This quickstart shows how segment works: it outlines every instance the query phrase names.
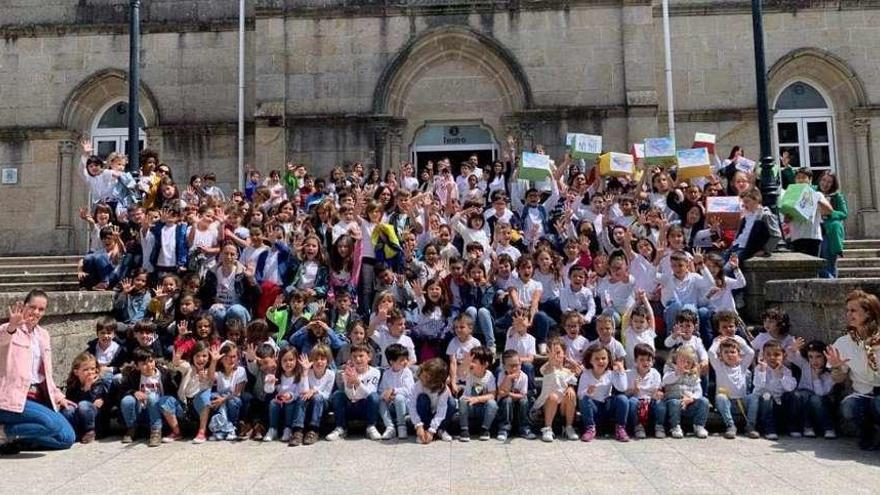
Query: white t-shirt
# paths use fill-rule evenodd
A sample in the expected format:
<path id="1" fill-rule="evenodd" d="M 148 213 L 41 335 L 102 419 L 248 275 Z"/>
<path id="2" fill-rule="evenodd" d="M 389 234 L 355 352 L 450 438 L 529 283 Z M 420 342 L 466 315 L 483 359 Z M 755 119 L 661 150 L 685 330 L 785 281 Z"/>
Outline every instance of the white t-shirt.
<path id="1" fill-rule="evenodd" d="M 524 282 L 518 277 L 512 281 L 511 288 L 516 289 L 519 300 L 520 307 L 529 308 L 531 303 L 532 298 L 535 293 L 542 290 L 542 285 L 534 279 L 529 280 L 528 282 Z"/>
<path id="2" fill-rule="evenodd" d="M 241 383 L 247 383 L 247 378 L 246 373 L 244 368 L 240 366 L 236 366 L 231 376 L 227 376 L 224 372 L 218 370 L 215 375 L 215 389 L 218 394 L 225 395 L 232 393 L 237 386 Z"/>
<path id="3" fill-rule="evenodd" d="M 528 393 L 528 377 L 521 369 L 519 373 L 512 381 L 510 391 L 511 393 L 526 394 Z M 502 371 L 496 379 L 496 389 L 500 389 L 501 385 L 506 377 L 506 373 Z"/>
<path id="4" fill-rule="evenodd" d="M 511 332 L 507 337 L 504 350 L 515 349 L 520 357 L 533 356 L 536 354 L 536 342 L 534 336 L 527 334 L 521 335 Z"/>
<path id="5" fill-rule="evenodd" d="M 468 371 L 460 366 L 462 361 L 469 353 L 474 348 L 480 346 L 480 341 L 472 336 L 470 336 L 465 342 L 461 342 L 458 337 L 453 338 L 449 343 L 446 350 L 446 353 L 450 360 L 455 359 L 455 360 L 459 366 L 457 369 L 458 379 L 463 378 Z"/>
<path id="6" fill-rule="evenodd" d="M 641 332 L 636 332 L 631 325 L 628 325 L 625 331 L 626 364 L 628 368 L 634 368 L 635 364 L 634 349 L 637 344 L 645 344 L 651 347 L 651 349 L 655 349 L 655 343 L 656 333 L 653 328 L 648 328 Z"/>
<path id="7" fill-rule="evenodd" d="M 467 375 L 462 397 L 473 397 L 495 392 L 496 388 L 496 382 L 494 376 L 490 371 L 486 370 L 482 376 L 478 377 L 469 372 Z"/>
<path id="8" fill-rule="evenodd" d="M 635 397 L 639 399 L 652 399 L 653 393 L 661 387 L 661 376 L 655 368 L 651 368 L 645 376 L 640 376 L 636 369 L 627 370 L 627 383 L 630 387 L 634 384 L 636 384 L 637 392 Z M 640 377 L 641 381 L 637 381 Z"/>
<path id="9" fill-rule="evenodd" d="M 98 364 L 102 366 L 106 366 L 110 364 L 119 352 L 122 347 L 116 342 L 112 340 L 106 349 L 102 349 L 100 345 L 96 344 L 96 355 L 95 357 Z"/>
<path id="10" fill-rule="evenodd" d="M 564 335 L 562 339 L 566 347 L 566 357 L 579 364 L 583 364 L 583 356 L 590 343 L 584 336 L 579 335 L 572 339 L 568 335 Z"/>
<path id="11" fill-rule="evenodd" d="M 635 282 L 632 275 L 628 275 L 628 280 L 624 282 L 610 282 L 610 278 L 605 278 L 600 280 L 597 287 L 597 293 L 603 305 L 603 309 L 607 309 L 610 301 L 611 306 L 616 311 L 621 314 L 625 313 L 627 309 L 635 303 Z"/>
<path id="12" fill-rule="evenodd" d="M 176 235 L 177 225 L 165 225 L 161 231 L 161 241 L 157 263 L 158 266 L 167 267 L 171 267 L 176 266 Z"/>
<path id="13" fill-rule="evenodd" d="M 140 378 L 139 389 L 142 392 L 146 394 L 154 394 L 159 396 L 163 395 L 163 388 L 161 380 L 161 376 L 159 372 L 157 372 L 152 376 L 147 376 L 142 374 Z"/>
<path id="14" fill-rule="evenodd" d="M 299 285 L 299 289 L 309 289 L 314 288 L 318 271 L 318 264 L 313 261 L 304 261 L 302 269 L 302 273 Z"/>

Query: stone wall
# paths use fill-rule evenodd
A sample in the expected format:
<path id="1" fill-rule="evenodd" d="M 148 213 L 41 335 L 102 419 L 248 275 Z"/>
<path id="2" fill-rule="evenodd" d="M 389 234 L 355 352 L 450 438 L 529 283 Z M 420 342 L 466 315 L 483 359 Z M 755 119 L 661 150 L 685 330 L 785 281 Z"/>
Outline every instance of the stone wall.
<path id="1" fill-rule="evenodd" d="M 89 340 L 95 338 L 95 322 L 97 318 L 112 311 L 112 292 L 71 292 L 54 292 L 49 294 L 49 303 L 41 324 L 50 334 L 53 357 L 53 377 L 60 387 L 67 377 L 73 360 L 79 353 L 84 351 Z M 25 293 L 0 293 L 0 308 L 7 308 L 24 297 Z"/>

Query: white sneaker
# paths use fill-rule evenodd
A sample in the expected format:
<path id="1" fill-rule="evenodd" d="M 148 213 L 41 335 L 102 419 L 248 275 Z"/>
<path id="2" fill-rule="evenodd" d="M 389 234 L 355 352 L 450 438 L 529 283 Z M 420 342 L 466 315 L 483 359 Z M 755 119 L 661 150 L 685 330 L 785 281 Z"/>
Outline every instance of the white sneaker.
<path id="1" fill-rule="evenodd" d="M 546 355 L 547 353 L 547 344 L 545 343 L 540 343 L 542 344 L 538 344 L 537 349 L 539 355 Z"/>
<path id="2" fill-rule="evenodd" d="M 694 428 L 694 432 L 697 438 L 702 439 L 704 439 L 708 437 L 708 432 L 704 426 L 695 426 Z"/>
<path id="3" fill-rule="evenodd" d="M 765 439 L 769 440 L 774 441 L 778 440 L 778 434 L 774 433 L 769 433 L 765 434 Z"/>
<path id="4" fill-rule="evenodd" d="M 800 438 L 804 435 L 801 432 L 797 431 L 792 431 L 791 430 L 790 435 L 792 438 Z"/>
<path id="5" fill-rule="evenodd" d="M 408 431 L 406 426 L 405 425 L 403 426 L 398 426 L 397 429 L 397 438 L 401 440 L 404 440 L 408 438 Z"/>
<path id="6" fill-rule="evenodd" d="M 445 442 L 452 442 L 453 438 L 447 431 L 443 430 L 439 430 L 437 434 L 440 440 L 444 441 Z"/>
<path id="7" fill-rule="evenodd" d="M 671 429 L 670 434 L 674 439 L 682 439 L 684 436 L 683 431 L 680 425 L 676 425 Z"/>
<path id="8" fill-rule="evenodd" d="M 659 425 L 655 427 L 655 438 L 662 439 L 666 438 L 666 434 L 665 427 L 661 425 Z"/>
<path id="9" fill-rule="evenodd" d="M 284 429 L 280 440 L 285 443 L 289 442 L 292 432 L 291 428 L 288 427 L 284 428 Z"/>
<path id="10" fill-rule="evenodd" d="M 366 432 L 367 437 L 371 440 L 377 441 L 381 439 L 382 437 L 377 428 L 373 425 L 367 427 Z"/>
<path id="11" fill-rule="evenodd" d="M 382 439 L 380 440 L 389 440 L 394 438 L 395 436 L 395 431 L 393 427 L 386 427 L 380 438 Z"/>
<path id="12" fill-rule="evenodd" d="M 550 443 L 549 442 L 554 442 L 554 435 L 551 427 L 543 427 L 541 430 L 541 437 L 542 441 Z"/>
<path id="13" fill-rule="evenodd" d="M 825 439 L 836 439 L 837 437 L 835 431 L 831 429 L 825 431 L 824 436 Z"/>
<path id="14" fill-rule="evenodd" d="M 645 439 L 646 437 L 646 433 L 644 425 L 640 424 L 638 424 L 635 428 L 634 434 L 636 439 Z"/>
<path id="15" fill-rule="evenodd" d="M 804 430 L 803 435 L 808 438 L 812 438 L 816 437 L 816 434 L 813 428 L 812 428 L 806 427 L 808 428 L 804 428 Z"/>
<path id="16" fill-rule="evenodd" d="M 496 437 L 498 441 L 502 442 L 506 442 L 508 439 L 508 432 L 502 430 L 498 433 L 497 437 Z"/>
<path id="17" fill-rule="evenodd" d="M 580 438 L 579 437 L 572 425 L 569 425 L 564 428 L 564 434 L 567 440 L 572 441 L 576 441 Z"/>
<path id="18" fill-rule="evenodd" d="M 209 439 L 209 440 L 214 441 L 221 441 L 225 439 L 225 434 L 222 432 L 215 432 Z"/>
<path id="19" fill-rule="evenodd" d="M 346 430 L 341 427 L 337 427 L 325 437 L 325 440 L 330 441 L 335 441 L 345 437 L 346 435 Z"/>
<path id="20" fill-rule="evenodd" d="M 274 428 L 269 428 L 266 434 L 264 435 L 263 440 L 265 442 L 271 442 L 275 440 L 277 436 L 277 430 Z"/>
<path id="21" fill-rule="evenodd" d="M 230 431 L 232 432 L 227 433 L 225 439 L 228 441 L 238 441 L 238 437 L 235 431 Z"/>

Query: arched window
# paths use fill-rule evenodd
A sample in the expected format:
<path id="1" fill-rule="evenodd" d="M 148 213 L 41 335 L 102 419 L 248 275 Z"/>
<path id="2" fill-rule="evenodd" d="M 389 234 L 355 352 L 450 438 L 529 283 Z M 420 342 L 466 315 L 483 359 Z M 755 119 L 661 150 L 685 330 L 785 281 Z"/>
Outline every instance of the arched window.
<path id="1" fill-rule="evenodd" d="M 778 96 L 775 105 L 776 112 L 774 116 L 774 137 L 778 156 L 782 156 L 784 152 L 789 152 L 790 164 L 794 167 L 809 167 L 815 171 L 836 170 L 835 148 L 833 128 L 833 113 L 826 98 L 816 88 L 805 82 L 797 81 L 787 86 Z"/>
<path id="2" fill-rule="evenodd" d="M 111 153 L 118 152 L 126 154 L 128 150 L 128 129 L 129 107 L 126 101 L 116 101 L 107 105 L 98 115 L 100 116 L 93 125 L 92 134 L 93 147 L 95 154 L 104 159 Z M 145 126 L 143 116 L 139 113 L 139 149 L 143 150 L 146 139 L 146 134 L 143 130 Z"/>

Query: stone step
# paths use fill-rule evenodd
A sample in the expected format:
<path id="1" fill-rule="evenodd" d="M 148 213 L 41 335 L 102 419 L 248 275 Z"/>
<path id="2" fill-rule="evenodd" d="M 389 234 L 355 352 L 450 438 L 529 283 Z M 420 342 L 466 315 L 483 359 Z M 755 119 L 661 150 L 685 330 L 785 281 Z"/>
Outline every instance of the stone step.
<path id="1" fill-rule="evenodd" d="M 880 258 L 853 258 L 843 257 L 838 259 L 838 267 L 849 267 L 853 268 L 858 267 L 880 267 Z"/>
<path id="2" fill-rule="evenodd" d="M 880 248 L 860 248 L 856 249 L 844 249 L 844 258 L 876 258 L 880 257 Z"/>
<path id="3" fill-rule="evenodd" d="M 0 257 L 0 266 L 27 266 L 53 264 L 76 264 L 83 256 L 72 256 L 16 256 Z"/>
<path id="4" fill-rule="evenodd" d="M 844 249 L 864 249 L 869 248 L 880 249 L 880 239 L 852 239 L 844 241 Z"/>
<path id="5" fill-rule="evenodd" d="M 77 270 L 77 263 L 53 263 L 51 264 L 36 264 L 14 265 L 0 265 L 0 274 L 29 274 L 36 275 L 48 273 L 66 273 L 75 274 Z"/>
<path id="6" fill-rule="evenodd" d="M 880 267 L 847 267 L 838 269 L 838 276 L 841 278 L 869 278 L 880 277 Z"/>
<path id="7" fill-rule="evenodd" d="M 0 273 L 0 283 L 6 283 L 43 282 L 47 283 L 64 282 L 77 282 L 77 276 L 74 270 L 69 272 L 54 272 L 34 274 L 12 273 Z"/>
<path id="8" fill-rule="evenodd" d="M 79 283 L 75 280 L 70 282 L 66 281 L 44 283 L 40 281 L 16 282 L 0 282 L 0 292 L 27 292 L 33 289 L 41 289 L 48 292 L 65 291 L 79 291 Z"/>

